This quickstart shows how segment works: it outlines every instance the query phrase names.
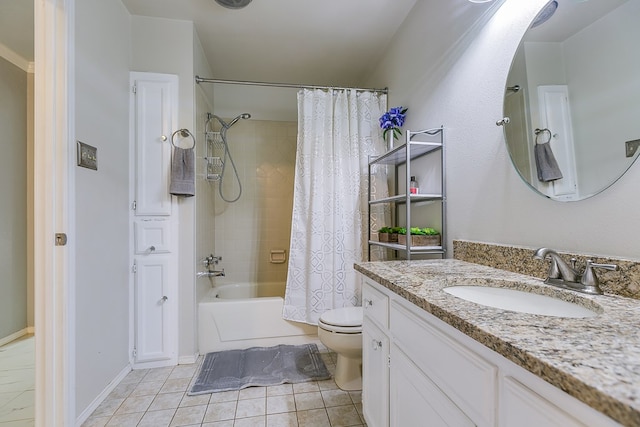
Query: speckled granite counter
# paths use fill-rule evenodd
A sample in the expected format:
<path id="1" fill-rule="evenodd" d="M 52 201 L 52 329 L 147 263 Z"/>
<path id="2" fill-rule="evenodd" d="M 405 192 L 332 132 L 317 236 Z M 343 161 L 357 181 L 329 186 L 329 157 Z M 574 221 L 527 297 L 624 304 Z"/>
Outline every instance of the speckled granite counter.
<path id="1" fill-rule="evenodd" d="M 563 290 L 543 284 L 541 279 L 456 260 L 431 260 L 427 261 L 398 261 L 359 263 L 354 266 L 356 270 L 510 360 L 622 424 L 629 426 L 640 426 L 640 301 L 616 296 L 590 296 Z M 443 291 L 444 287 L 462 284 L 502 286 L 555 296 L 597 310 L 599 316 L 582 319 L 553 317 L 519 313 L 483 306 L 457 298 Z"/>

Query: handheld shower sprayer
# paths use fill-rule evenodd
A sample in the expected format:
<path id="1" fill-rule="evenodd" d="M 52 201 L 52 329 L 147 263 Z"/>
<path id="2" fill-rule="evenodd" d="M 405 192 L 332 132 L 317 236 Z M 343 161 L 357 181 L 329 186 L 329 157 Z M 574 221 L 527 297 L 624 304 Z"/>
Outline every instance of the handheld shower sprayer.
<path id="1" fill-rule="evenodd" d="M 213 134 L 213 129 L 209 126 L 210 120 L 214 118 L 219 122 L 220 126 L 219 136 L 222 143 L 222 148 L 224 151 L 224 157 L 222 161 L 222 167 L 218 184 L 218 190 L 221 198 L 225 201 L 231 203 L 237 201 L 240 197 L 242 193 L 242 186 L 237 169 L 233 160 L 227 141 L 226 132 L 230 128 L 240 119 L 248 119 L 252 116 L 248 113 L 242 113 L 234 118 L 228 123 L 218 116 L 207 112 L 207 121 L 205 125 L 206 130 L 205 135 Z M 238 185 L 238 196 L 232 199 L 226 197 L 223 193 L 223 182 L 225 174 L 227 159 L 231 165 Z"/>

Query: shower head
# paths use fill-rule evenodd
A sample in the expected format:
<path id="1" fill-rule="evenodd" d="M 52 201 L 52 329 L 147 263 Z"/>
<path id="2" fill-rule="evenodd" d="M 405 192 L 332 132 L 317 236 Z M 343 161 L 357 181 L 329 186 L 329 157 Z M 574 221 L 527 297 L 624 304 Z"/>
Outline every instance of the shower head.
<path id="1" fill-rule="evenodd" d="M 243 119 L 248 119 L 252 116 L 248 113 L 242 113 L 233 119 L 228 124 L 224 124 L 222 125 L 226 128 L 229 128 L 235 124 L 238 120 Z"/>
<path id="2" fill-rule="evenodd" d="M 233 9 L 239 9 L 243 8 L 249 4 L 252 0 L 215 0 L 218 4 L 226 8 Z"/>
<path id="3" fill-rule="evenodd" d="M 552 17 L 558 7 L 558 2 L 554 0 L 547 3 L 546 5 L 541 11 L 535 18 L 531 26 L 531 28 L 537 27 L 545 22 Z"/>

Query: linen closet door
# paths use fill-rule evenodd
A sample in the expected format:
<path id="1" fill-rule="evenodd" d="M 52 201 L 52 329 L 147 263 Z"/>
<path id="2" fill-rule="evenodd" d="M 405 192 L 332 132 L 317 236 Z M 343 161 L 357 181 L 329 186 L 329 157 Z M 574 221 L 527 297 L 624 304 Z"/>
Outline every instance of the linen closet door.
<path id="1" fill-rule="evenodd" d="M 132 267 L 132 350 L 131 354 L 132 364 L 135 368 L 147 368 L 177 364 L 177 258 L 174 230 L 177 222 L 173 197 L 169 193 L 172 133 L 177 127 L 178 78 L 174 75 L 135 72 L 131 74 L 132 146 L 132 165 L 131 169 L 132 185 L 131 227 Z"/>

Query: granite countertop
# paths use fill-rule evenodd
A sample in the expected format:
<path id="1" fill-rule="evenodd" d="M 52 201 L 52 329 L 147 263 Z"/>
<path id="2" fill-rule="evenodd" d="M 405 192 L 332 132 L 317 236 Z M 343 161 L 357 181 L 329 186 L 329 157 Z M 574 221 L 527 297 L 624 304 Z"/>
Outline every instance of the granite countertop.
<path id="1" fill-rule="evenodd" d="M 369 262 L 355 264 L 356 270 L 459 330 L 484 345 L 597 410 L 624 425 L 640 426 L 640 300 L 610 295 L 591 296 L 546 285 L 540 279 L 457 260 L 444 260 Z M 520 313 L 479 305 L 453 296 L 443 291 L 445 287 L 462 284 L 501 286 L 547 294 L 597 310 L 598 316 L 588 318 L 564 318 Z"/>

